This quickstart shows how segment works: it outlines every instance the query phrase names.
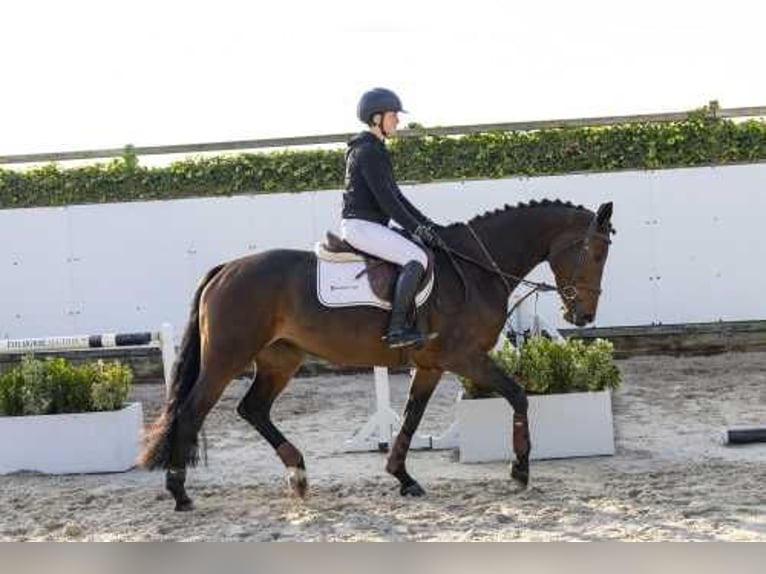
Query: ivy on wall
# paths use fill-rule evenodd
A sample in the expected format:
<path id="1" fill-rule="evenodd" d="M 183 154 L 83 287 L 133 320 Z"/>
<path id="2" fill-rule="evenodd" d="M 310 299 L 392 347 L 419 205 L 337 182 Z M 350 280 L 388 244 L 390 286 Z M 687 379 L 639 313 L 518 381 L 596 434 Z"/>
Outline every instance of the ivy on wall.
<path id="1" fill-rule="evenodd" d="M 425 136 L 403 138 L 393 141 L 390 146 L 398 181 L 419 182 L 473 178 L 493 178 L 632 169 L 651 169 L 766 161 L 766 122 L 759 120 L 739 122 L 719 118 L 704 108 L 689 114 L 684 121 L 664 123 L 638 123 L 600 127 L 560 128 L 529 131 L 479 133 L 461 136 Z M 287 151 L 203 157 L 183 160 L 164 167 L 143 167 L 128 146 L 122 158 L 86 166 L 66 169 L 54 164 L 23 170 L 0 169 L 0 208 L 48 206 L 258 193 L 291 192 L 343 188 L 344 150 Z"/>

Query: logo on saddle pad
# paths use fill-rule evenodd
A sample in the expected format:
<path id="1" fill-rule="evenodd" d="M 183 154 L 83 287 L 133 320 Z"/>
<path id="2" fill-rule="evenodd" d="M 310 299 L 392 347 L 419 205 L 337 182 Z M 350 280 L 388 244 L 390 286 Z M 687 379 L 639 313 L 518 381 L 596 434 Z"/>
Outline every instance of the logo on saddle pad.
<path id="1" fill-rule="evenodd" d="M 315 252 L 317 259 L 317 295 L 320 303 L 328 307 L 346 307 L 364 305 L 390 310 L 394 286 L 398 273 L 397 265 L 365 255 L 355 250 L 351 251 L 350 246 L 335 236 L 328 233 L 328 244 L 316 243 Z M 434 278 L 431 264 L 426 278 L 415 298 L 415 303 L 418 307 L 427 301 L 433 289 Z"/>

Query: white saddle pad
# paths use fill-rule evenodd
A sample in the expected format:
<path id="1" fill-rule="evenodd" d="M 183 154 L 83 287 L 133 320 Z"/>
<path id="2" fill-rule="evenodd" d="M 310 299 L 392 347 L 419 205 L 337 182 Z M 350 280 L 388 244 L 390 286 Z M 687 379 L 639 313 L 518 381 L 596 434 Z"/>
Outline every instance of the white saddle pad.
<path id="1" fill-rule="evenodd" d="M 392 309 L 390 303 L 376 296 L 372 290 L 366 273 L 356 278 L 365 268 L 364 259 L 360 256 L 346 253 L 339 255 L 327 252 L 321 248 L 321 244 L 317 243 L 315 249 L 317 256 L 317 293 L 319 301 L 324 305 L 328 307 L 372 306 L 388 310 Z M 415 298 L 415 303 L 418 307 L 426 302 L 433 289 L 433 273 L 427 283 L 418 293 Z"/>

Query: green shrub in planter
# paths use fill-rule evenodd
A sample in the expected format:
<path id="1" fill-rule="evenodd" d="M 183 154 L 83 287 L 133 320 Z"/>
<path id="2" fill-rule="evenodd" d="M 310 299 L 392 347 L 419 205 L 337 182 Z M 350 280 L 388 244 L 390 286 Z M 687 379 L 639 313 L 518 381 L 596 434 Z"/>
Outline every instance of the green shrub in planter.
<path id="1" fill-rule="evenodd" d="M 122 408 L 128 396 L 133 378 L 133 374 L 129 367 L 116 361 L 110 362 L 99 361 L 92 366 L 95 377 L 92 386 L 91 397 L 94 411 L 101 411 L 116 410 Z"/>
<path id="2" fill-rule="evenodd" d="M 92 376 L 87 368 L 79 367 L 73 367 L 65 358 L 50 358 L 43 361 L 37 361 L 44 367 L 45 391 L 50 401 L 49 409 L 35 414 L 49 414 L 83 412 L 91 411 L 91 396 Z M 24 413 L 31 414 L 31 410 Z"/>
<path id="3" fill-rule="evenodd" d="M 53 394 L 50 381 L 46 375 L 46 367 L 45 363 L 30 356 L 24 356 L 22 360 L 20 367 L 22 382 L 21 392 L 22 410 L 22 414 L 37 415 L 50 413 L 53 402 Z"/>
<path id="4" fill-rule="evenodd" d="M 620 382 L 620 373 L 613 359 L 613 344 L 605 339 L 598 339 L 588 345 L 581 340 L 569 339 L 562 342 L 538 336 L 529 338 L 521 348 L 517 349 L 506 339 L 500 349 L 489 352 L 492 358 L 505 373 L 515 377 L 529 394 L 549 394 L 575 392 L 597 391 L 616 388 Z M 469 379 L 461 377 L 461 381 L 466 390 L 466 397 L 475 398 L 489 395 L 482 391 Z"/>
<path id="5" fill-rule="evenodd" d="M 23 414 L 23 400 L 22 396 L 23 384 L 23 378 L 20 369 L 15 369 L 5 374 L 0 376 L 0 415 L 14 416 Z"/>
<path id="6" fill-rule="evenodd" d="M 89 412 L 93 411 L 116 410 L 122 408 L 128 396 L 133 376 L 129 368 L 116 361 L 91 363 L 80 366 L 73 366 L 66 359 L 60 358 L 37 359 L 26 355 L 19 366 L 0 376 L 0 415 L 13 416 Z"/>

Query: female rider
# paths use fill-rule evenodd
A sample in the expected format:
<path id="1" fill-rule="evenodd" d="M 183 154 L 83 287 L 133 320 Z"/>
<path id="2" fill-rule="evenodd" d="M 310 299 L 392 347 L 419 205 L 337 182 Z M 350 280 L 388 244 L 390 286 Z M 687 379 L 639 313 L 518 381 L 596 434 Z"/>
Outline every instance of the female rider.
<path id="1" fill-rule="evenodd" d="M 357 116 L 368 128 L 349 141 L 346 153 L 345 191 L 343 198 L 341 233 L 343 238 L 357 249 L 401 266 L 394 291 L 390 321 L 384 340 L 393 348 L 420 346 L 435 337 L 435 333 L 422 334 L 410 320 L 415 295 L 424 276 L 427 265 L 427 256 L 422 248 L 389 227 L 391 219 L 427 245 L 434 247 L 442 246 L 443 242 L 437 233 L 438 227 L 406 199 L 395 182 L 391 159 L 385 144 L 386 138 L 395 134 L 399 121 L 398 112 L 404 112 L 400 98 L 389 89 L 375 88 L 363 94 L 357 106 Z"/>

